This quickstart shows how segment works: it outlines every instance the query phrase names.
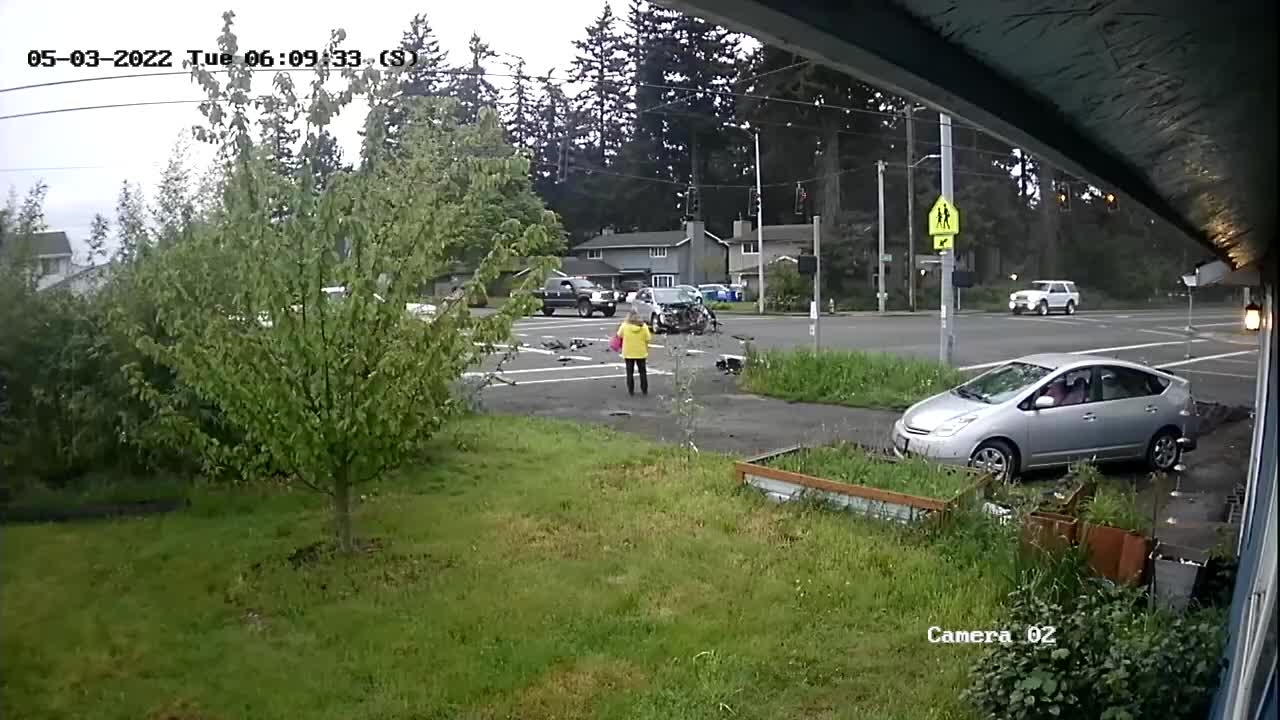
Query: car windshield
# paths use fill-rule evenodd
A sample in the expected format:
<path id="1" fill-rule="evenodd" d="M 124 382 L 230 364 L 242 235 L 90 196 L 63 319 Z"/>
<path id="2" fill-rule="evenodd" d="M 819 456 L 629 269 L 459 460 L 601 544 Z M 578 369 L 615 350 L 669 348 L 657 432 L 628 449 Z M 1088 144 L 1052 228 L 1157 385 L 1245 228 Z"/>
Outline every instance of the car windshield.
<path id="1" fill-rule="evenodd" d="M 1023 362 L 1013 362 L 995 369 L 953 389 L 953 393 L 963 398 L 977 400 L 990 404 L 998 404 L 1008 400 L 1030 385 L 1035 383 L 1051 372 L 1051 368 Z"/>
<path id="2" fill-rule="evenodd" d="M 662 288 L 653 290 L 653 301 L 660 304 L 665 304 L 685 302 L 691 302 L 691 297 L 687 291 L 676 288 Z"/>

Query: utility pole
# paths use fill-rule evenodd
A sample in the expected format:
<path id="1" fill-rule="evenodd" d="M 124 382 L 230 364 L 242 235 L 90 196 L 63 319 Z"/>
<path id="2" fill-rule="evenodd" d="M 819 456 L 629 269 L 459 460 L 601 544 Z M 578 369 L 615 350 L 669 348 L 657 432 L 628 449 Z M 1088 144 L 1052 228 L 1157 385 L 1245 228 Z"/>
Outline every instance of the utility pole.
<path id="1" fill-rule="evenodd" d="M 940 250 L 942 278 L 940 298 L 940 336 L 939 359 L 942 364 L 947 365 L 951 364 L 954 339 L 953 330 L 954 318 L 951 306 L 952 293 L 952 275 L 955 266 L 954 241 L 951 248 Z M 941 193 L 946 200 L 954 206 L 952 129 L 950 116 L 940 112 Z"/>
<path id="2" fill-rule="evenodd" d="M 761 175 L 759 133 L 755 130 L 754 134 L 757 205 L 756 209 L 757 215 L 757 234 L 758 284 L 759 288 L 758 297 L 758 310 L 762 316 L 765 311 L 765 270 L 763 238 L 763 206 Z"/>
<path id="3" fill-rule="evenodd" d="M 885 162 L 881 159 L 877 164 L 878 196 L 878 224 L 879 228 L 878 259 L 878 276 L 877 287 L 878 311 L 881 315 L 886 311 L 885 272 L 885 231 L 884 188 L 884 176 Z"/>
<path id="4" fill-rule="evenodd" d="M 812 219 L 813 227 L 813 250 L 816 260 L 816 268 L 813 286 L 813 305 L 814 309 L 813 318 L 813 348 L 815 353 L 820 349 L 821 285 L 822 269 L 821 258 L 820 217 L 816 215 Z"/>
<path id="5" fill-rule="evenodd" d="M 913 124 L 914 102 L 909 102 L 906 111 L 906 172 L 908 229 L 907 275 L 908 283 L 908 297 L 910 312 L 916 312 L 916 299 L 915 295 L 916 275 L 915 265 L 914 234 L 915 213 L 914 202 L 913 164 L 914 160 L 914 129 Z"/>

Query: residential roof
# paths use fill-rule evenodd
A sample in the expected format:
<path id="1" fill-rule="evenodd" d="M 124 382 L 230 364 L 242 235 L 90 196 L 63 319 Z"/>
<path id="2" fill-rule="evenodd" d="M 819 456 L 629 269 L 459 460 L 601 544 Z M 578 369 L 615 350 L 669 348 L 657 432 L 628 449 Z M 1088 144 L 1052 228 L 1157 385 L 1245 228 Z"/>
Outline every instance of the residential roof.
<path id="1" fill-rule="evenodd" d="M 688 237 L 685 230 L 672 230 L 670 231 L 658 231 L 627 233 L 606 233 L 598 235 L 572 249 L 572 251 L 591 249 L 626 248 L 633 247 L 674 247 L 682 244 L 687 241 Z M 704 230 L 705 236 L 724 245 L 725 241 L 712 233 Z"/>
<path id="2" fill-rule="evenodd" d="M 61 231 L 35 233 L 31 236 L 30 243 L 31 254 L 35 256 L 71 256 L 72 252 L 69 240 L 65 232 Z M 0 238 L 0 252 L 12 252 L 11 248 L 15 247 L 13 235 Z"/>
<path id="3" fill-rule="evenodd" d="M 813 236 L 813 225 L 805 224 L 764 225 L 763 234 L 766 243 L 772 241 L 776 242 L 780 241 L 802 243 L 811 243 Z M 757 232 L 753 229 L 749 229 L 747 235 L 731 237 L 725 242 L 737 244 L 757 241 Z M 859 232 L 868 232 L 872 226 L 868 224 L 858 226 L 853 229 Z"/>
<path id="4" fill-rule="evenodd" d="M 591 260 L 573 257 L 561 258 L 561 265 L 560 272 L 567 276 L 578 277 L 618 276 L 622 273 L 618 268 L 599 260 Z"/>

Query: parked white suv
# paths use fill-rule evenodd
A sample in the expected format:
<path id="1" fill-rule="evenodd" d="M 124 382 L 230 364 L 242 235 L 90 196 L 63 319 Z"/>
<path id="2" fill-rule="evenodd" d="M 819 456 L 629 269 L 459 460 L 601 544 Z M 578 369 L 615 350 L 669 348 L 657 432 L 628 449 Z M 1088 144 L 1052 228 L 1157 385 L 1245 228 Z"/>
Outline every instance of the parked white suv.
<path id="1" fill-rule="evenodd" d="M 1058 280 L 1038 280 L 1031 283 L 1029 287 L 1010 294 L 1008 307 L 1015 314 L 1022 314 L 1025 310 L 1043 316 L 1055 311 L 1060 311 L 1070 315 L 1075 313 L 1080 303 L 1080 295 L 1074 282 Z"/>

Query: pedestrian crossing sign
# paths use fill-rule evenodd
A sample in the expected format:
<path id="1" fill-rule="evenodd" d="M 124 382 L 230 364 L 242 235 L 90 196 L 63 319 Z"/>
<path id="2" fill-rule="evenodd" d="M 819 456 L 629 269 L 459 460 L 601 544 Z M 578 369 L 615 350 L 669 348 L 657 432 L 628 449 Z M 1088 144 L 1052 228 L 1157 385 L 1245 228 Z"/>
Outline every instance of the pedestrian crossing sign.
<path id="1" fill-rule="evenodd" d="M 938 235 L 933 237 L 933 248 L 936 250 L 948 250 L 953 249 L 954 235 Z"/>
<path id="2" fill-rule="evenodd" d="M 960 214 L 957 208 L 943 196 L 940 195 L 931 208 L 928 217 L 928 234 L 935 237 L 940 236 L 953 236 L 960 232 Z"/>

